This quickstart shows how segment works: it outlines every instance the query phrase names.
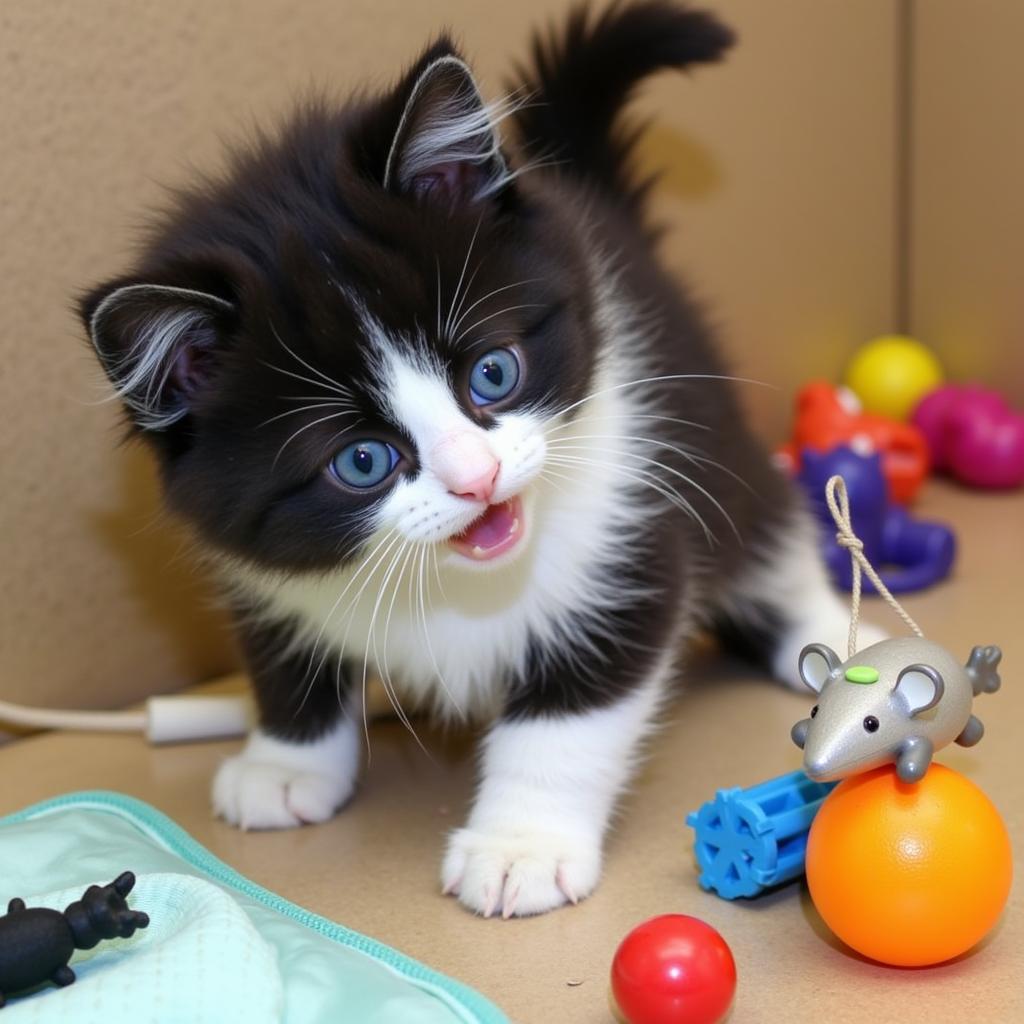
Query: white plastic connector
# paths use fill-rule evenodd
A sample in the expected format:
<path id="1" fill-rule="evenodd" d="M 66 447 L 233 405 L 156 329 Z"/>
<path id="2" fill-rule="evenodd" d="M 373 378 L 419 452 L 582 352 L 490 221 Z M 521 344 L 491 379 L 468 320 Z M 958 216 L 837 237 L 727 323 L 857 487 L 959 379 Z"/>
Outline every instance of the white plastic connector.
<path id="1" fill-rule="evenodd" d="M 30 729 L 111 732 L 135 732 L 144 734 L 151 743 L 169 743 L 240 736 L 248 733 L 253 716 L 251 699 L 244 695 L 215 695 L 203 696 L 175 695 L 148 698 L 143 711 L 91 711 L 36 708 L 0 701 L 0 723 Z"/>
<path id="2" fill-rule="evenodd" d="M 250 729 L 252 718 L 252 702 L 246 697 L 237 695 L 229 696 L 178 696 L 150 697 L 146 703 L 146 737 L 152 743 L 169 743 L 245 735 Z"/>

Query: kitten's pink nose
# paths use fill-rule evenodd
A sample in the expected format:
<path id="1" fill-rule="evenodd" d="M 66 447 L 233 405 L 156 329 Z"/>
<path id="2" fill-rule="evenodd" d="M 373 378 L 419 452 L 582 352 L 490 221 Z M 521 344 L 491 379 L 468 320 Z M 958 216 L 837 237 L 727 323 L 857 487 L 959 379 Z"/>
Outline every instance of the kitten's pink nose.
<path id="1" fill-rule="evenodd" d="M 499 467 L 496 460 L 492 460 L 492 466 L 474 479 L 462 481 L 456 484 L 452 492 L 457 496 L 479 501 L 489 502 L 493 493 Z"/>
<path id="2" fill-rule="evenodd" d="M 500 464 L 491 451 L 485 440 L 475 433 L 465 431 L 446 435 L 433 447 L 431 463 L 433 471 L 453 495 L 477 501 L 489 501 L 493 494 Z"/>

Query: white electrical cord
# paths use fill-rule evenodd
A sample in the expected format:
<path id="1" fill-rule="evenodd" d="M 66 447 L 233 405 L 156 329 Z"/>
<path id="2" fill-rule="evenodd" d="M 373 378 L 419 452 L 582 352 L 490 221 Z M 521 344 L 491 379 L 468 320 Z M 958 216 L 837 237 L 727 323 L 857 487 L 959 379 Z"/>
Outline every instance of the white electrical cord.
<path id="1" fill-rule="evenodd" d="M 174 696 L 149 697 L 142 711 L 78 711 L 36 708 L 0 701 L 0 723 L 31 729 L 143 733 L 151 743 L 170 743 L 245 735 L 250 728 L 252 717 L 251 700 L 245 695 Z"/>

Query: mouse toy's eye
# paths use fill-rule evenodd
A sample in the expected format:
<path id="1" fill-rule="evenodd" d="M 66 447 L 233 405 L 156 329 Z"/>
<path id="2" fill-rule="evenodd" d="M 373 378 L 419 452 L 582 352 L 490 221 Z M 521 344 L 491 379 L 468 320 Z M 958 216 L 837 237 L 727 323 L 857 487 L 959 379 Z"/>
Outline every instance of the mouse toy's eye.
<path id="1" fill-rule="evenodd" d="M 873 733 L 879 729 L 880 724 L 878 719 L 874 716 L 869 715 L 864 718 L 863 725 L 866 732 Z"/>
<path id="2" fill-rule="evenodd" d="M 335 455 L 330 464 L 331 473 L 341 482 L 354 488 L 363 489 L 374 487 L 388 478 L 402 458 L 396 448 L 386 442 L 370 439 L 365 439 L 349 444 Z"/>
<path id="3" fill-rule="evenodd" d="M 818 712 L 818 704 L 812 707 L 810 714 L 810 718 L 815 718 Z"/>
<path id="4" fill-rule="evenodd" d="M 508 349 L 501 348 L 490 351 L 477 360 L 472 369 L 469 383 L 471 400 L 478 406 L 486 406 L 502 400 L 510 395 L 515 388 L 520 378 L 520 368 L 518 359 L 514 352 Z"/>

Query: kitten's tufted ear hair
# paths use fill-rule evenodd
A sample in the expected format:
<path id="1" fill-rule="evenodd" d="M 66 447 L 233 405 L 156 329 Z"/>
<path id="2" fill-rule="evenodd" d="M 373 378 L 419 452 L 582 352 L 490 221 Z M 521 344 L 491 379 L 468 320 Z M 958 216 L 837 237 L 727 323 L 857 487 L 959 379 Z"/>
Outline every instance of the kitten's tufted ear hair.
<path id="1" fill-rule="evenodd" d="M 78 307 L 105 372 L 138 426 L 145 431 L 162 431 L 187 415 L 190 401 L 206 381 L 215 362 L 216 352 L 235 319 L 235 304 L 206 292 L 157 284 L 115 282 L 94 291 Z"/>
<path id="2" fill-rule="evenodd" d="M 407 96 L 390 145 L 384 171 L 383 186 L 390 191 L 439 199 L 451 205 L 479 201 L 503 191 L 510 183 L 509 169 L 501 152 L 496 123 L 502 117 L 502 105 L 485 105 L 470 69 L 446 39 L 430 49 L 398 89 Z"/>

